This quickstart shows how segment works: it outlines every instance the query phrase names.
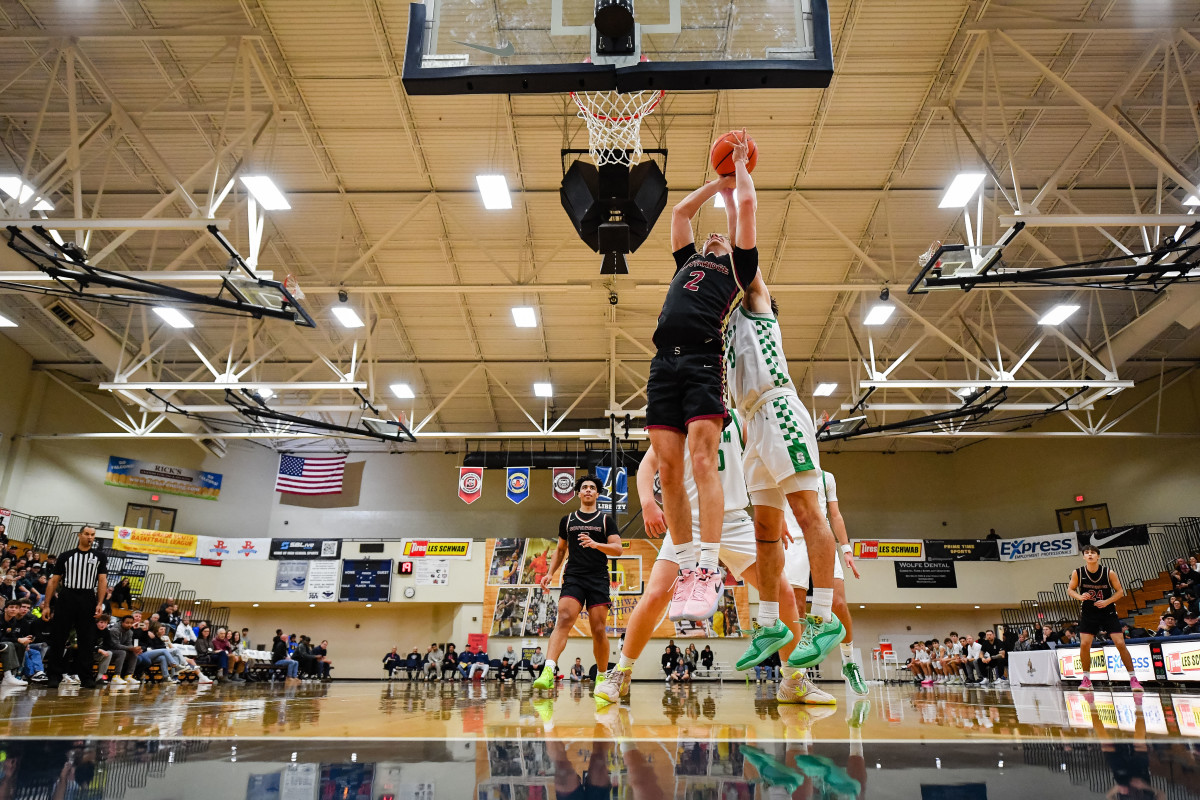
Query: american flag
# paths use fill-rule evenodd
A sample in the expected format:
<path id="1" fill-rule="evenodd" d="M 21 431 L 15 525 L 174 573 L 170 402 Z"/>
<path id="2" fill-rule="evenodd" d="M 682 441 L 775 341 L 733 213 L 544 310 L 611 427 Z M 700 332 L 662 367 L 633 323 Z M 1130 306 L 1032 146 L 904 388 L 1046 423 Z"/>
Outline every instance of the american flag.
<path id="1" fill-rule="evenodd" d="M 341 493 L 346 460 L 346 456 L 310 458 L 281 454 L 275 488 L 276 492 L 309 495 Z"/>

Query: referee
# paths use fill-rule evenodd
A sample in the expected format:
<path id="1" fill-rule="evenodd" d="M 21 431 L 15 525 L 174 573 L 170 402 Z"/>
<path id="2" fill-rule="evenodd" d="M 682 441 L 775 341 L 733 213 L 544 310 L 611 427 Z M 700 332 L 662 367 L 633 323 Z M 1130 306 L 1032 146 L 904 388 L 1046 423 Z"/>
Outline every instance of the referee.
<path id="1" fill-rule="evenodd" d="M 92 673 L 92 666 L 95 641 L 98 631 L 94 620 L 103 612 L 102 601 L 107 591 L 107 560 L 104 554 L 93 549 L 96 532 L 92 526 L 83 526 L 78 535 L 78 546 L 60 555 L 53 570 L 42 605 L 42 619 L 50 621 L 50 640 L 46 661 L 47 687 L 56 687 L 62 682 L 64 671 L 64 652 L 70 631 L 74 629 L 78 639 L 72 671 L 79 679 L 83 688 L 94 688 L 95 682 Z M 51 602 L 57 595 L 57 602 L 52 614 Z"/>

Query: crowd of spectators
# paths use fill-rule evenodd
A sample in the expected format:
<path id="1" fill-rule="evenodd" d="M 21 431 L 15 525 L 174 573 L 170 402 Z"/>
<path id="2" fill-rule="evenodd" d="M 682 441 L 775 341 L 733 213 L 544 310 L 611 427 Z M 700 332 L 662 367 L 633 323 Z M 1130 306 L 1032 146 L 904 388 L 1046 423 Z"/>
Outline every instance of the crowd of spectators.
<path id="1" fill-rule="evenodd" d="M 957 632 L 952 632 L 940 642 L 936 639 L 912 642 L 909 647 L 911 653 L 901 668 L 908 671 L 915 681 L 923 686 L 939 685 L 994 686 L 1001 688 L 1009 686 L 1007 670 L 1009 650 L 1019 646 L 1027 650 L 1030 640 L 1028 631 L 1012 636 L 1010 642 L 998 636 L 995 630 L 979 631 L 977 638 L 969 635 L 960 638 Z"/>
<path id="2" fill-rule="evenodd" d="M 537 678 L 547 661 L 540 646 L 524 656 L 516 653 L 511 644 L 500 658 L 491 658 L 480 644 L 459 653 L 454 643 L 441 644 L 434 642 L 423 650 L 415 646 L 404 656 L 400 655 L 397 647 L 393 647 L 381 660 L 387 680 L 406 679 L 410 681 L 446 681 L 497 680 L 503 683 L 515 683 L 519 677 Z M 576 664 L 570 668 L 570 680 L 588 680 L 588 675 L 584 671 L 580 659 L 576 659 Z"/>

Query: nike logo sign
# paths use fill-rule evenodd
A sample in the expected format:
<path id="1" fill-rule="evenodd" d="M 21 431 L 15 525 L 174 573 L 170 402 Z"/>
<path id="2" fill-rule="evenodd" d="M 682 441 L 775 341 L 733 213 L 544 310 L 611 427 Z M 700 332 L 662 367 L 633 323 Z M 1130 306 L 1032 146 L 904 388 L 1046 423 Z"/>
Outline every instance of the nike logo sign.
<path id="1" fill-rule="evenodd" d="M 1118 538 L 1132 529 L 1133 528 L 1127 528 L 1105 537 L 1103 537 L 1098 539 L 1094 533 L 1090 538 L 1090 544 L 1093 546 L 1100 547 L 1109 542 Z"/>
<path id="2" fill-rule="evenodd" d="M 515 54 L 515 47 L 511 42 L 500 48 L 496 48 L 488 46 L 455 41 L 454 43 L 467 47 L 481 51 L 485 53 L 500 57 L 507 57 Z"/>

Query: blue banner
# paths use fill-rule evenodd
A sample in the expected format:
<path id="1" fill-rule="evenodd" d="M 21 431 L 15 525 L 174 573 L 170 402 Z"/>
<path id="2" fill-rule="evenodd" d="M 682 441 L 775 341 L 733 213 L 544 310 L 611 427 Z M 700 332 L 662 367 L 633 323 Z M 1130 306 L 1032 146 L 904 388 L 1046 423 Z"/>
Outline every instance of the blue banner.
<path id="1" fill-rule="evenodd" d="M 596 475 L 602 483 L 601 492 L 597 502 L 598 510 L 605 512 L 611 512 L 612 504 L 613 488 L 611 479 L 612 467 L 596 466 Z M 627 508 L 628 488 L 627 471 L 622 467 L 617 469 L 616 478 L 617 513 L 625 513 Z"/>
<path id="2" fill-rule="evenodd" d="M 513 502 L 517 504 L 529 497 L 530 467 L 507 467 L 506 496 Z"/>

